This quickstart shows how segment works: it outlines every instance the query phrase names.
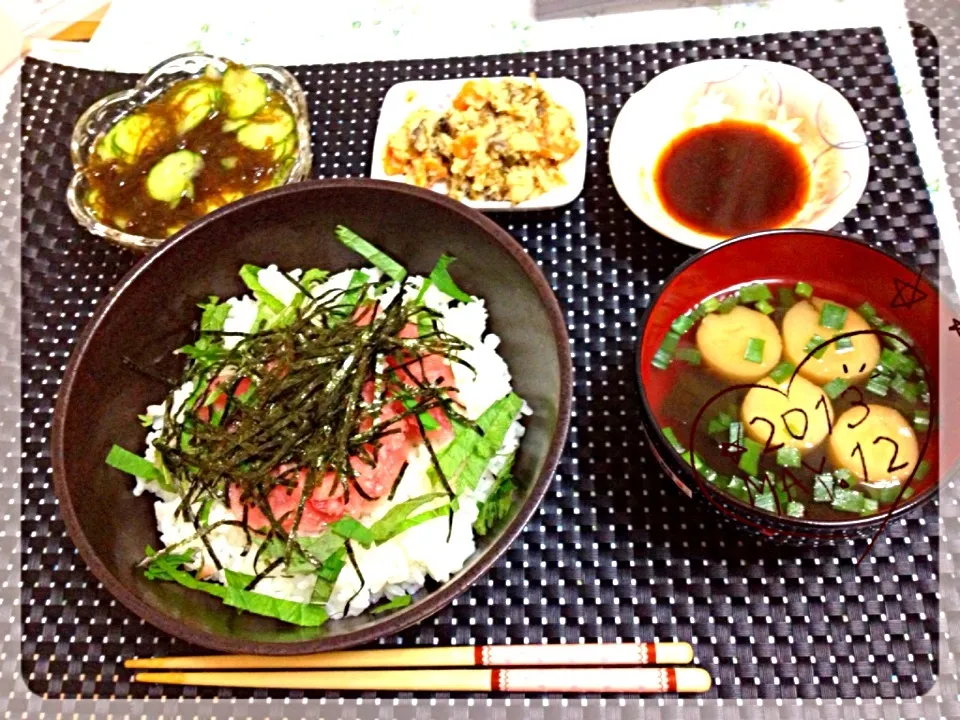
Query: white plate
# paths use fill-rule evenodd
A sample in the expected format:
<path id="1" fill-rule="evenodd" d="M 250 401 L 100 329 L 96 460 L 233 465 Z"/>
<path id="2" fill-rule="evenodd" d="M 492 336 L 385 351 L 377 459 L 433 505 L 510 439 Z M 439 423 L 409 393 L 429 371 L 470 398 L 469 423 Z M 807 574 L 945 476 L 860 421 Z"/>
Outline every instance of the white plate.
<path id="1" fill-rule="evenodd" d="M 555 103 L 567 109 L 573 117 L 574 131 L 580 145 L 576 153 L 559 167 L 566 184 L 537 197 L 515 205 L 505 201 L 461 200 L 467 206 L 486 211 L 516 211 L 554 208 L 572 202 L 583 190 L 586 168 L 588 144 L 586 101 L 584 91 L 578 83 L 565 78 L 538 78 L 539 83 Z M 448 109 L 465 82 L 474 78 L 460 78 L 447 80 L 401 82 L 392 86 L 384 98 L 378 122 L 371 163 L 371 178 L 409 183 L 404 176 L 386 174 L 383 165 L 383 157 L 389 136 L 402 126 L 409 114 L 420 107 L 427 107 L 439 111 Z M 446 183 L 438 183 L 430 188 L 446 195 Z M 521 81 L 530 82 L 530 78 L 513 78 Z M 504 79 L 490 76 L 490 80 Z"/>
<path id="2" fill-rule="evenodd" d="M 766 123 L 779 131 L 784 129 L 783 120 L 801 118 L 795 134 L 812 170 L 810 199 L 796 217 L 788 223 L 790 227 L 829 230 L 839 223 L 862 196 L 869 178 L 869 152 L 865 132 L 853 108 L 840 93 L 803 70 L 790 65 L 763 61 L 728 59 L 696 62 L 674 68 L 658 76 L 630 98 L 617 116 L 609 147 L 610 173 L 619 196 L 635 215 L 659 233 L 686 245 L 704 250 L 723 239 L 702 234 L 679 223 L 664 210 L 653 182 L 653 171 L 660 154 L 670 141 L 690 128 L 726 119 Z"/>

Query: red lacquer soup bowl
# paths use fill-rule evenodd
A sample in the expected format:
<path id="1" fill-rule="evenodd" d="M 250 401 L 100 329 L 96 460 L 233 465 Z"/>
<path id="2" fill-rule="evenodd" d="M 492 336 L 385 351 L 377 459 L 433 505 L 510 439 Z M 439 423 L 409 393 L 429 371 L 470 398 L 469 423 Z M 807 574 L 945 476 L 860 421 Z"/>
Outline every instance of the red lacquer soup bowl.
<path id="1" fill-rule="evenodd" d="M 932 499 L 942 478 L 956 466 L 960 453 L 960 435 L 939 430 L 957 427 L 960 419 L 960 384 L 941 381 L 942 351 L 950 340 L 960 342 L 950 330 L 953 312 L 937 288 L 914 269 L 863 241 L 837 234 L 804 230 L 777 230 L 745 236 L 719 244 L 686 262 L 667 280 L 644 317 L 637 366 L 644 425 L 650 445 L 670 479 L 686 497 L 705 503 L 739 525 L 782 541 L 818 544 L 843 538 L 875 535 L 892 519 L 900 517 Z M 889 496 L 876 512 L 834 512 L 829 499 L 820 511 L 788 513 L 779 500 L 774 508 L 754 505 L 756 493 L 775 492 L 761 482 L 737 496 L 724 489 L 735 472 L 715 480 L 715 471 L 683 450 L 701 451 L 708 436 L 719 453 L 728 439 L 714 427 L 714 436 L 705 435 L 708 419 L 717 416 L 723 390 L 705 400 L 700 397 L 684 432 L 663 432 L 676 421 L 676 399 L 683 373 L 693 372 L 689 351 L 672 356 L 668 340 L 669 367 L 655 367 L 655 359 L 677 318 L 698 307 L 706 298 L 728 296 L 730 291 L 762 282 L 772 289 L 794 288 L 801 280 L 813 286 L 815 295 L 856 309 L 867 301 L 885 322 L 862 332 L 875 333 L 882 349 L 891 325 L 904 329 L 910 337 L 910 347 L 893 345 L 914 358 L 919 369 L 910 377 L 919 388 L 925 380 L 930 396 L 927 410 L 933 420 L 929 430 L 916 430 L 919 457 L 891 501 Z M 797 486 L 809 501 L 817 480 L 811 469 L 806 490 Z M 864 403 L 889 404 L 866 391 Z M 703 367 L 694 370 L 703 378 L 711 375 Z M 844 489 L 858 489 L 856 478 Z M 781 502 L 792 499 L 780 489 Z M 681 337 L 681 344 L 691 345 L 690 337 Z M 763 452 L 776 450 L 769 443 Z M 694 365 L 700 359 L 692 352 Z"/>

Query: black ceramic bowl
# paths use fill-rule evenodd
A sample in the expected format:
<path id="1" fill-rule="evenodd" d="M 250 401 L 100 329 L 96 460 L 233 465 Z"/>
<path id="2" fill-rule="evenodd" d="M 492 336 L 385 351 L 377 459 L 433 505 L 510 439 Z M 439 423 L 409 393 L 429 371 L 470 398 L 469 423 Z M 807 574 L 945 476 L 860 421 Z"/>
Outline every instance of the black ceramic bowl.
<path id="1" fill-rule="evenodd" d="M 913 349 L 928 370 L 932 397 L 931 416 L 936 417 L 939 398 L 939 427 L 954 428 L 960 415 L 960 387 L 955 383 L 940 384 L 939 350 L 948 335 L 949 317 L 946 304 L 937 289 L 900 261 L 859 240 L 838 234 L 805 230 L 776 230 L 725 241 L 693 257 L 668 278 L 644 317 L 637 363 L 644 427 L 654 453 L 670 479 L 685 496 L 703 503 L 739 525 L 786 542 L 816 544 L 851 537 L 874 536 L 889 520 L 904 515 L 931 499 L 937 491 L 940 468 L 954 467 L 960 452 L 957 434 L 932 431 L 920 453 L 933 463 L 925 480 L 913 480 L 914 496 L 895 504 L 894 510 L 871 516 L 837 520 L 798 519 L 762 510 L 740 501 L 707 482 L 685 462 L 663 434 L 662 406 L 675 381 L 678 361 L 666 372 L 653 367 L 652 360 L 675 319 L 708 297 L 737 286 L 758 282 L 810 282 L 819 295 L 855 307 L 868 300 L 882 317 L 908 331 L 914 340 Z M 910 289 L 918 281 L 917 290 L 926 296 L 914 303 L 896 302 L 898 287 L 903 289 L 902 299 L 922 297 Z M 705 423 L 721 407 L 711 408 L 702 415 Z M 687 446 L 687 433 L 679 438 Z"/>
<path id="2" fill-rule="evenodd" d="M 571 369 L 565 325 L 558 303 L 535 263 L 506 232 L 483 215 L 439 194 L 394 183 L 363 180 L 331 180 L 300 183 L 246 198 L 194 223 L 133 268 L 104 301 L 80 339 L 59 392 L 51 440 L 55 487 L 68 531 L 92 572 L 120 602 L 146 621 L 189 642 L 228 652 L 290 654 L 330 650 L 366 642 L 406 627 L 441 609 L 485 572 L 508 547 L 537 508 L 551 480 L 568 430 L 571 396 Z M 103 463 L 114 442 L 129 448 L 143 447 L 145 434 L 136 414 L 164 397 L 166 388 L 124 364 L 124 355 L 174 377 L 180 368 L 172 351 L 189 341 L 198 303 L 213 295 L 228 297 L 246 292 L 237 274 L 242 263 L 277 264 L 282 268 L 317 267 L 339 271 L 365 262 L 334 239 L 333 229 L 344 223 L 402 262 L 412 273 L 427 273 L 444 251 L 459 258 L 450 271 L 465 290 L 487 300 L 491 331 L 503 338 L 499 350 L 512 372 L 515 390 L 532 406 L 515 468 L 522 491 L 512 513 L 495 531 L 478 540 L 478 550 L 448 583 L 419 592 L 409 607 L 381 617 L 367 614 L 307 629 L 232 610 L 211 597 L 170 583 L 148 582 L 134 566 L 148 545 L 159 545 L 151 499 L 131 495 L 131 479 Z"/>

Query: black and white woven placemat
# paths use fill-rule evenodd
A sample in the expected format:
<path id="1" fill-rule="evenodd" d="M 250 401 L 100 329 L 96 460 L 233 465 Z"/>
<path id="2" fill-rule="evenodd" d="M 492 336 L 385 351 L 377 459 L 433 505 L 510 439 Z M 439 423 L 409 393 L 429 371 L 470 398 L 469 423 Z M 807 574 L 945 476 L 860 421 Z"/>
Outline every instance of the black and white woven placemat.
<path id="1" fill-rule="evenodd" d="M 401 80 L 526 73 L 574 78 L 586 89 L 591 137 L 587 182 L 582 196 L 566 208 L 496 217 L 540 264 L 568 314 L 576 374 L 575 414 L 567 449 L 541 510 L 495 569 L 445 611 L 383 643 L 409 645 L 680 639 L 695 643 L 697 661 L 717 679 L 712 695 L 723 698 L 913 698 L 931 688 L 937 669 L 937 505 L 892 525 L 867 561 L 858 566 L 861 542 L 820 550 L 786 549 L 743 535 L 681 501 L 641 442 L 632 368 L 638 321 L 660 282 L 693 252 L 646 229 L 617 199 L 606 169 L 607 142 L 616 113 L 629 96 L 658 73 L 681 63 L 720 57 L 762 58 L 796 64 L 840 90 L 855 107 L 871 139 L 872 169 L 868 191 L 840 227 L 936 273 L 939 234 L 882 33 L 877 29 L 852 29 L 441 60 L 293 67 L 309 96 L 317 177 L 366 175 L 379 105 L 388 87 Z M 22 671 L 32 691 L 47 697 L 160 697 L 162 689 L 133 684 L 123 658 L 195 651 L 142 623 L 111 599 L 81 563 L 59 517 L 51 483 L 48 437 L 54 395 L 73 343 L 100 300 L 136 259 L 81 231 L 70 216 L 63 198 L 71 173 L 68 142 L 74 120 L 94 100 L 133 81 L 131 77 L 28 61 L 23 70 L 23 358 Z M 239 691 L 186 688 L 184 696 L 246 697 Z M 917 44 L 922 61 L 930 61 L 931 43 Z"/>

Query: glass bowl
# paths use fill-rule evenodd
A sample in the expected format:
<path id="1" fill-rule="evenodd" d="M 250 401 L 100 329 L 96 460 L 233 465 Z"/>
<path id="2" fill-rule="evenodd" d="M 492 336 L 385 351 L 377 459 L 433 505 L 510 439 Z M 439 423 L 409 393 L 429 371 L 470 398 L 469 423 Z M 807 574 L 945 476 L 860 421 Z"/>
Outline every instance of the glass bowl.
<path id="1" fill-rule="evenodd" d="M 208 65 L 222 73 L 230 64 L 227 59 L 203 53 L 194 52 L 173 56 L 151 69 L 131 88 L 106 96 L 89 107 L 77 121 L 71 139 L 71 156 L 75 171 L 67 192 L 68 206 L 78 222 L 92 233 L 122 247 L 139 252 L 146 252 L 165 242 L 169 238 L 150 238 L 125 232 L 107 225 L 97 219 L 83 200 L 87 189 L 86 169 L 93 151 L 103 134 L 113 126 L 119 119 L 158 97 L 173 84 L 186 79 L 202 76 Z M 283 184 L 298 182 L 309 176 L 312 162 L 309 122 L 304 91 L 294 77 L 285 69 L 268 65 L 246 65 L 265 80 L 270 90 L 279 93 L 289 105 L 295 121 L 298 147 L 293 166 Z"/>

